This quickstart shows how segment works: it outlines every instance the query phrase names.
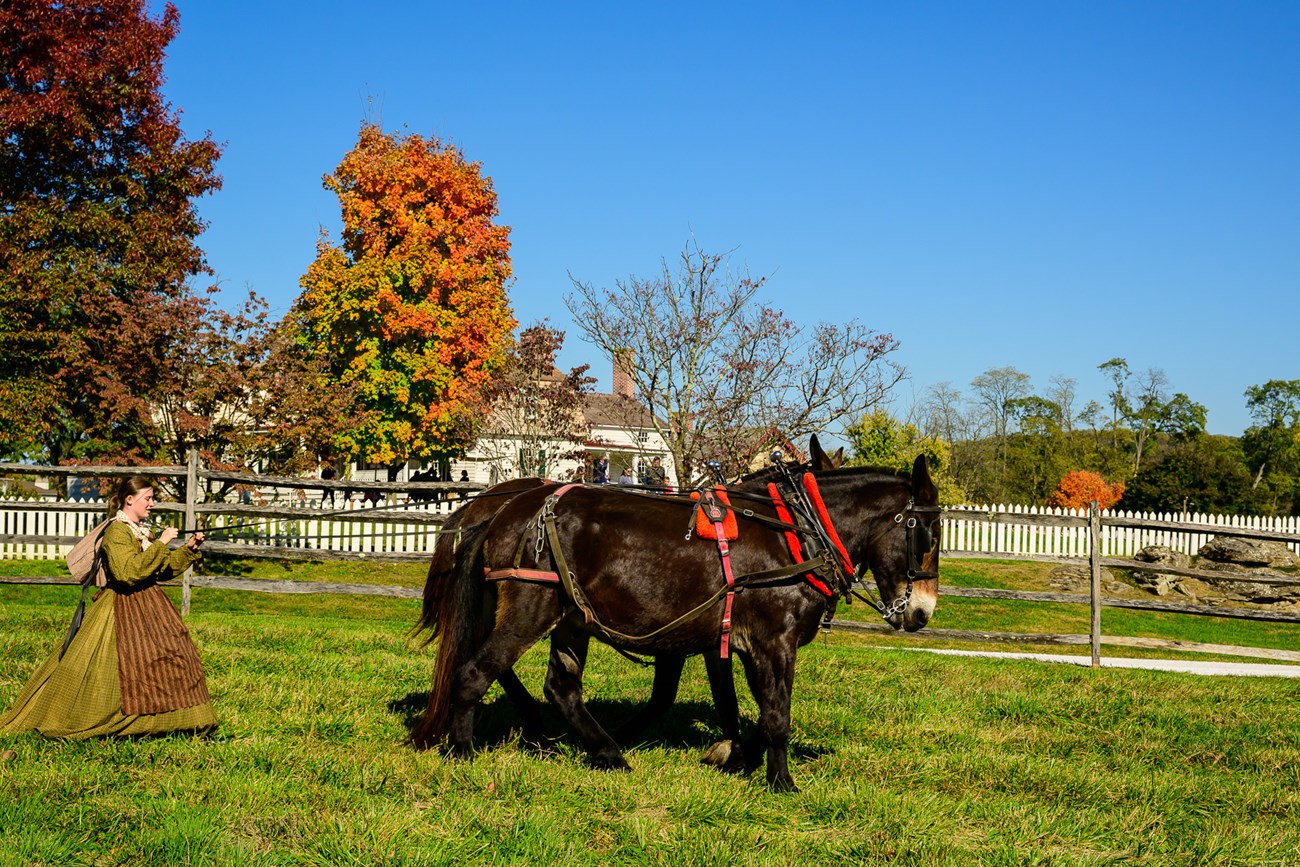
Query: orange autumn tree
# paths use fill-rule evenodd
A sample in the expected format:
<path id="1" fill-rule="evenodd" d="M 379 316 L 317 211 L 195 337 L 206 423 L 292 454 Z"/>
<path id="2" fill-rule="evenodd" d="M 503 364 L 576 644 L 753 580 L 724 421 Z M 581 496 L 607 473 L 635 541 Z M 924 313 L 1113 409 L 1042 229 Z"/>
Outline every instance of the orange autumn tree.
<path id="1" fill-rule="evenodd" d="M 1092 501 L 1096 500 L 1100 509 L 1109 509 L 1121 499 L 1125 488 L 1124 483 L 1109 484 L 1096 472 L 1076 470 L 1066 474 L 1047 501 L 1048 506 L 1060 508 L 1079 509 L 1087 509 Z"/>
<path id="2" fill-rule="evenodd" d="M 368 121 L 361 128 L 358 142 L 323 184 L 340 198 L 343 227 L 341 245 L 322 235 L 315 260 L 301 280 L 302 292 L 293 312 L 303 347 L 322 357 L 341 385 L 354 391 L 360 423 L 334 438 L 339 455 L 394 466 L 410 457 L 455 454 L 472 444 L 481 388 L 504 359 L 515 323 L 504 290 L 510 276 L 509 227 L 493 224 L 499 208 L 491 181 L 453 145 L 414 134 L 387 134 Z"/>

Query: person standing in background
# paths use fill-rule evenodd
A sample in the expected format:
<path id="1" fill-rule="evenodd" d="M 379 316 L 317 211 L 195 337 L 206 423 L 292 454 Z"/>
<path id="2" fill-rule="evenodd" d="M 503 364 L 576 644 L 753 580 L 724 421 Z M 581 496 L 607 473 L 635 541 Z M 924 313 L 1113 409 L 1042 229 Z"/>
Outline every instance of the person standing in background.
<path id="1" fill-rule="evenodd" d="M 602 457 L 598 458 L 593 464 L 593 473 L 592 480 L 594 484 L 601 485 L 607 484 L 609 479 L 609 468 L 610 458 L 609 453 L 605 453 Z"/>

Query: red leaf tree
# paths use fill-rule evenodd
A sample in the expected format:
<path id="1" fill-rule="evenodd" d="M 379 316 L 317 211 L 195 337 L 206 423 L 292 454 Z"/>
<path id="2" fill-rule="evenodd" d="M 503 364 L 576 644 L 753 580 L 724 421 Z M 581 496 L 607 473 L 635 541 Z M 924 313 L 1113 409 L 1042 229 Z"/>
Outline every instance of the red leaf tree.
<path id="1" fill-rule="evenodd" d="M 1123 483 L 1108 484 L 1099 474 L 1090 471 L 1076 470 L 1068 473 L 1063 477 L 1057 488 L 1048 499 L 1047 505 L 1059 508 L 1086 509 L 1092 501 L 1096 500 L 1100 509 L 1108 509 L 1115 505 L 1121 498 L 1125 489 Z"/>
<path id="2" fill-rule="evenodd" d="M 203 227 L 193 200 L 221 185 L 214 166 L 220 151 L 209 135 L 195 142 L 183 138 L 178 116 L 161 96 L 164 49 L 178 31 L 178 11 L 169 3 L 157 19 L 149 17 L 146 0 L 4 0 L 0 14 L 0 358 L 0 453 L 43 457 L 52 461 L 114 453 L 145 453 L 159 446 L 152 396 L 141 391 L 141 383 L 157 383 L 168 374 L 168 350 L 189 335 L 210 308 L 187 288 L 187 279 L 209 272 L 195 240 Z"/>

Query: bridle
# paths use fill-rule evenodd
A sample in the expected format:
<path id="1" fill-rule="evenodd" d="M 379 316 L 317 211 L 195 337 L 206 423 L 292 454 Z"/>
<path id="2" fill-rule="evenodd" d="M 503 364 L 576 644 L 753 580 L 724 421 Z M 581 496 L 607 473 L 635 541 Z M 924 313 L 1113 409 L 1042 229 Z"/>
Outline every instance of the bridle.
<path id="1" fill-rule="evenodd" d="M 942 510 L 940 506 L 917 506 L 910 497 L 903 510 L 895 515 L 892 522 L 892 526 L 902 526 L 905 532 L 906 560 L 908 567 L 906 574 L 907 582 L 904 594 L 885 606 L 862 581 L 863 575 L 857 575 L 857 582 L 862 584 L 865 595 L 855 589 L 851 590 L 853 596 L 875 608 L 886 621 L 903 613 L 910 602 L 915 580 L 938 579 L 938 536 L 934 526 L 939 523 Z M 922 532 L 928 532 L 934 541 L 922 550 L 919 537 Z M 889 528 L 869 540 L 869 549 Z M 926 568 L 925 558 L 931 554 L 935 555 L 930 568 Z M 934 516 L 923 526 L 917 516 Z"/>
<path id="2" fill-rule="evenodd" d="M 894 526 L 901 526 L 905 532 L 907 582 L 904 594 L 885 606 L 861 580 L 862 566 L 852 572 L 847 572 L 837 557 L 831 556 L 831 568 L 838 580 L 840 593 L 848 602 L 854 597 L 874 607 L 887 622 L 905 611 L 911 600 L 915 580 L 938 579 L 938 534 L 936 530 L 942 511 L 941 506 L 918 506 L 911 495 L 902 511 L 895 515 L 891 523 L 868 541 L 867 550 L 871 550 L 882 535 Z M 832 548 L 829 526 L 825 525 L 814 509 L 809 506 L 800 493 L 790 469 L 778 454 L 773 454 L 773 462 L 793 492 L 793 500 L 798 506 L 814 537 L 829 552 Z M 922 532 L 928 532 L 933 542 L 922 549 L 920 538 Z M 926 568 L 925 558 L 933 553 L 930 569 Z M 923 526 L 917 516 L 932 516 Z M 855 584 L 861 584 L 866 594 L 859 593 L 855 588 Z M 827 621 L 831 615 L 828 608 Z"/>

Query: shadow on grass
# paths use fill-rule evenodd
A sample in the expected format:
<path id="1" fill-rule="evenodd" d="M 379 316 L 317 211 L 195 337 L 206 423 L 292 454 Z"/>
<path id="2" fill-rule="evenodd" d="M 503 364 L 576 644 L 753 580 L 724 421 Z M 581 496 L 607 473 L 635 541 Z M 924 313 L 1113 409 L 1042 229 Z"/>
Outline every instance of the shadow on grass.
<path id="1" fill-rule="evenodd" d="M 704 751 L 722 738 L 714 706 L 708 702 L 688 701 L 678 703 L 649 725 L 635 743 L 621 745 L 626 751 L 653 745 L 690 751 Z M 494 699 L 480 706 L 477 711 L 474 734 L 475 745 L 479 748 L 494 748 L 516 741 L 520 734 L 520 719 L 506 695 L 497 695 Z M 595 700 L 587 702 L 588 709 L 607 732 L 615 733 L 641 710 L 643 703 L 625 700 Z M 407 731 L 411 732 L 419 722 L 427 706 L 429 696 L 427 692 L 413 692 L 388 703 L 388 711 L 400 716 Z M 540 707 L 545 733 L 551 742 L 571 742 L 576 748 L 581 746 L 571 729 L 549 703 L 542 702 Z M 816 759 L 834 752 L 829 746 L 790 743 L 790 758 L 803 761 Z M 742 719 L 742 737 L 753 735 L 753 725 Z"/>

